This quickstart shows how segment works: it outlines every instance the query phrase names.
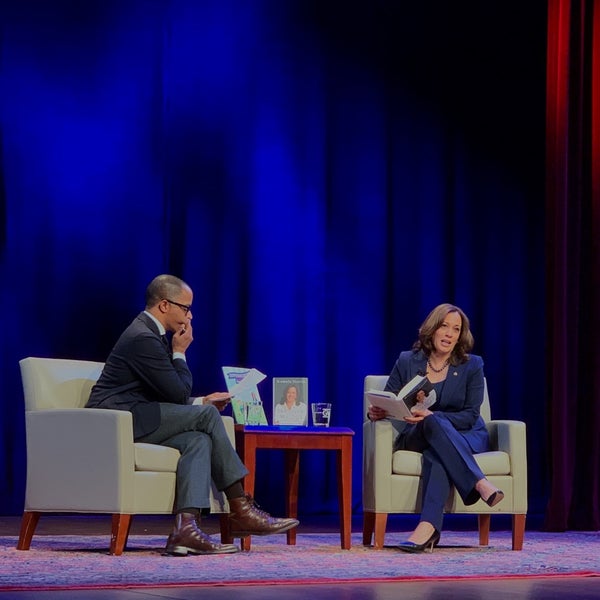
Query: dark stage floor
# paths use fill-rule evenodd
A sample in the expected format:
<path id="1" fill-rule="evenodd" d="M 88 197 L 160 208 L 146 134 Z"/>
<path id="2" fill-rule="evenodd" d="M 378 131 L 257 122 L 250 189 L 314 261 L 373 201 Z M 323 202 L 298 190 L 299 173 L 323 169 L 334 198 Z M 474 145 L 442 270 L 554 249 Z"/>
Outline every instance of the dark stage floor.
<path id="1" fill-rule="evenodd" d="M 333 599 L 338 600 L 482 600 L 562 600 L 566 598 L 573 600 L 600 599 L 600 583 L 597 578 L 558 578 L 454 582 L 355 583 L 349 584 L 257 586 L 175 588 L 146 588 L 142 590 L 107 590 L 38 592 L 0 592 L 1 600 L 61 600 L 65 599 L 80 600 L 228 600 L 234 597 L 250 600 L 304 600 L 310 596 L 311 600 Z"/>

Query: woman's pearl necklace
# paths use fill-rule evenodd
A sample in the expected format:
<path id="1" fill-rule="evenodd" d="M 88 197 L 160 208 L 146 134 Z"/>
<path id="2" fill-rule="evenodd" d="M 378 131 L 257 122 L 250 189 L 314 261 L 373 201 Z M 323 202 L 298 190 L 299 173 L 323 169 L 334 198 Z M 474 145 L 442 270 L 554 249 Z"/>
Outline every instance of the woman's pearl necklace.
<path id="1" fill-rule="evenodd" d="M 449 359 L 446 359 L 446 360 L 441 368 L 437 369 L 433 367 L 431 363 L 429 358 L 428 357 L 427 363 L 428 367 L 435 373 L 439 373 L 446 369 L 448 367 L 449 363 Z"/>

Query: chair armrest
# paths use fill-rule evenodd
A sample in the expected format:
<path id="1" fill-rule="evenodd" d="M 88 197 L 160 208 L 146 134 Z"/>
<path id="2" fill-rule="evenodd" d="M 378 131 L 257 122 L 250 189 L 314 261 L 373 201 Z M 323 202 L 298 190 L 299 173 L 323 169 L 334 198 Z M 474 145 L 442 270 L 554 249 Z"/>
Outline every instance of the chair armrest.
<path id="1" fill-rule="evenodd" d="M 375 501 L 389 503 L 391 499 L 392 450 L 395 431 L 390 421 L 385 420 L 368 421 L 363 424 L 363 510 L 376 511 L 383 508 L 377 506 Z"/>
<path id="2" fill-rule="evenodd" d="M 234 449 L 235 449 L 236 445 L 235 440 L 235 424 L 234 419 L 230 416 L 222 416 L 223 423 L 229 439 Z"/>
<path id="3" fill-rule="evenodd" d="M 514 511 L 518 513 L 527 513 L 527 458 L 526 435 L 526 425 L 523 421 L 507 420 L 491 420 L 487 425 L 490 438 L 490 445 L 491 449 L 505 452 L 509 455 L 512 475 L 514 482 Z"/>
<path id="4" fill-rule="evenodd" d="M 117 512 L 129 503 L 133 496 L 133 474 L 135 469 L 132 418 L 131 412 L 102 409 L 81 408 L 32 411 L 26 413 L 27 471 L 26 510 L 65 510 L 92 512 Z"/>

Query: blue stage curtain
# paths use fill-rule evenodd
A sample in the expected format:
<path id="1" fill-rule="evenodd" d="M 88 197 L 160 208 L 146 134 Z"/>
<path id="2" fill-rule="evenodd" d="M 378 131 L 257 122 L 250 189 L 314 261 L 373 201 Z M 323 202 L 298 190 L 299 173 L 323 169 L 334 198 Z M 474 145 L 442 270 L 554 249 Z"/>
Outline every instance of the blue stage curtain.
<path id="1" fill-rule="evenodd" d="M 477 353 L 484 357 L 494 416 L 528 421 L 532 512 L 546 505 L 544 226 L 544 110 L 546 3 L 513 2 L 419 3 L 389 1 L 167 0 L 18 0 L 4 3 L 1 55 L 1 191 L 0 305 L 4 319 L 1 377 L 0 513 L 17 515 L 22 508 L 26 464 L 22 396 L 18 360 L 29 355 L 104 360 L 120 332 L 143 306 L 144 287 L 156 275 L 166 271 L 182 277 L 194 288 L 194 343 L 188 353 L 197 395 L 223 389 L 222 365 L 256 367 L 270 376 L 259 388 L 270 419 L 272 377 L 308 377 L 309 400 L 333 402 L 332 424 L 354 428 L 354 507 L 361 508 L 362 390 L 365 375 L 389 373 L 399 352 L 412 346 L 419 324 L 438 302 L 455 302 L 471 317 Z M 337 509 L 334 458 L 310 453 L 301 458 L 300 512 L 333 514 Z M 267 509 L 282 510 L 282 457 L 264 452 L 258 458 L 257 498 Z"/>
<path id="2" fill-rule="evenodd" d="M 567 529 L 600 530 L 600 446 L 598 442 L 598 430 L 600 426 L 600 353 L 596 335 L 600 327 L 600 0 L 550 0 L 549 5 L 548 31 L 547 144 L 547 267 L 548 411 L 550 415 L 549 458 L 552 473 L 551 490 L 545 525 L 550 530 L 563 531 Z"/>

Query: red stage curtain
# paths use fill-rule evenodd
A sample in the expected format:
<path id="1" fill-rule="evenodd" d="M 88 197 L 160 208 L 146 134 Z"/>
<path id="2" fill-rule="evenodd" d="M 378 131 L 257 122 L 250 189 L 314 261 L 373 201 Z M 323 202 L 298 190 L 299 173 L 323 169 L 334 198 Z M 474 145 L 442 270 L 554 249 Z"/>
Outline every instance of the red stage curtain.
<path id="1" fill-rule="evenodd" d="M 550 0 L 548 19 L 547 83 L 547 311 L 549 441 L 552 482 L 545 526 L 551 530 L 600 530 L 600 0 Z M 531 340 L 532 352 L 536 351 L 535 340 Z"/>

